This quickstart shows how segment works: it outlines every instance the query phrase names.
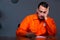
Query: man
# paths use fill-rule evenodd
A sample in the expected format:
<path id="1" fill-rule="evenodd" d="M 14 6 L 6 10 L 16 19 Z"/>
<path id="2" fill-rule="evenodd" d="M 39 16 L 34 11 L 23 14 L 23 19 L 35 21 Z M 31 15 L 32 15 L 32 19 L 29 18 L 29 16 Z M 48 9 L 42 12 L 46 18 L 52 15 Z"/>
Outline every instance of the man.
<path id="1" fill-rule="evenodd" d="M 37 36 L 55 36 L 56 34 L 56 26 L 54 20 L 50 17 L 48 15 L 50 6 L 49 8 L 49 6 L 46 2 L 43 2 L 39 3 L 36 13 L 26 16 L 23 21 L 22 21 L 20 25 L 16 31 L 16 35 L 19 36 L 29 36 L 27 37 L 32 36 L 34 36 L 32 35 Z"/>

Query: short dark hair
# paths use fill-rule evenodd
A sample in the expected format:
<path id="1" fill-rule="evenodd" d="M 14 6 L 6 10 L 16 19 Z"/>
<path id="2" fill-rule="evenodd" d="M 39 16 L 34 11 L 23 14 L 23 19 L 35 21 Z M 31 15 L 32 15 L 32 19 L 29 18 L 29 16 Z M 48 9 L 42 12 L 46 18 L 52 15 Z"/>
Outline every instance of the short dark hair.
<path id="1" fill-rule="evenodd" d="M 49 6 L 47 2 L 42 2 L 38 4 L 38 9 L 40 6 L 41 5 L 46 8 L 48 8 L 48 6 Z"/>

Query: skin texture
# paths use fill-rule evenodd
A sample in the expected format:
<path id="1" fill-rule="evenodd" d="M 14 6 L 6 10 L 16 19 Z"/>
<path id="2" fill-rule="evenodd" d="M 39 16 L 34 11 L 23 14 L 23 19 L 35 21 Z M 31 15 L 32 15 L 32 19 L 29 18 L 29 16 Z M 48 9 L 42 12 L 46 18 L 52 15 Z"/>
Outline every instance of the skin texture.
<path id="1" fill-rule="evenodd" d="M 46 8 L 41 5 L 39 8 L 37 8 L 38 17 L 41 19 L 43 18 L 41 17 L 42 15 L 45 19 L 46 20 L 49 12 L 49 8 L 50 7 Z"/>

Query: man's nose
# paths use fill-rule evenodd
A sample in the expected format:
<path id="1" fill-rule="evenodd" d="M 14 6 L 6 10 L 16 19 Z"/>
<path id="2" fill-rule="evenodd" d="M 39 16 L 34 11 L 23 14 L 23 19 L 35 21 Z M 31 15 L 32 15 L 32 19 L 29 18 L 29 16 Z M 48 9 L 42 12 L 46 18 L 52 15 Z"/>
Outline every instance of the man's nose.
<path id="1" fill-rule="evenodd" d="M 44 16 L 44 14 L 41 14 L 41 16 Z"/>

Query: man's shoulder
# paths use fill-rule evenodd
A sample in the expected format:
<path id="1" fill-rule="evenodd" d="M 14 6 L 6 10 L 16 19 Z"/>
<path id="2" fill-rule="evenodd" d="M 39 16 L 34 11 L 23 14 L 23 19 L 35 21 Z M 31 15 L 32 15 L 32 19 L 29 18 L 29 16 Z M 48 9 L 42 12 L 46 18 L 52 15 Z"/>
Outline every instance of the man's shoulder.
<path id="1" fill-rule="evenodd" d="M 49 16 L 48 15 L 48 19 L 53 20 L 55 19 L 53 18 Z"/>

